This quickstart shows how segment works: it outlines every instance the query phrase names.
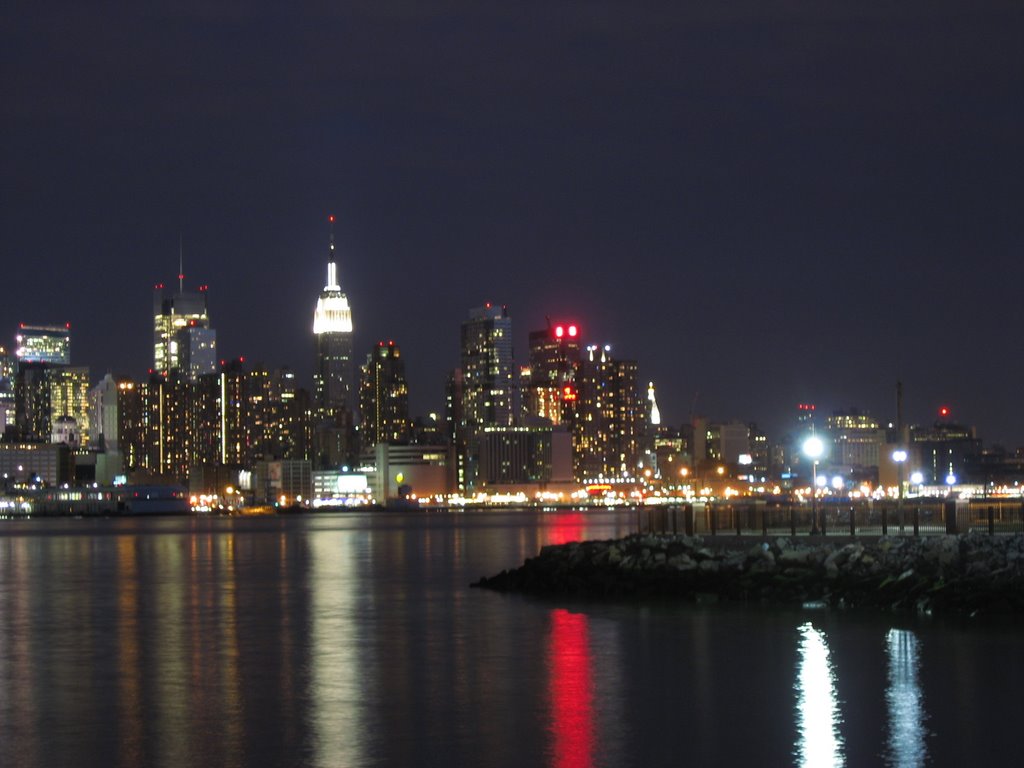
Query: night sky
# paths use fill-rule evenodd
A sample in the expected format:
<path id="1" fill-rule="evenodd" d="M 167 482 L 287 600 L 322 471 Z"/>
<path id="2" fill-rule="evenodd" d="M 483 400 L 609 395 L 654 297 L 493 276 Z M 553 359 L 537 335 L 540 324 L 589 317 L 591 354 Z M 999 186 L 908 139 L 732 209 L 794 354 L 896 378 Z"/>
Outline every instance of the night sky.
<path id="1" fill-rule="evenodd" d="M 305 381 L 311 377 L 313 307 L 325 278 L 329 212 L 336 215 L 341 282 L 353 305 L 358 360 L 380 339 L 394 339 L 406 356 L 414 413 L 442 409 L 444 375 L 458 363 L 459 324 L 470 308 L 490 301 L 510 307 L 518 361 L 526 363 L 526 335 L 550 317 L 578 320 L 588 342 L 612 344 L 616 356 L 639 360 L 642 381 L 655 380 L 664 421 L 679 425 L 695 411 L 713 419 L 757 421 L 778 438 L 801 400 L 825 410 L 858 406 L 885 420 L 895 418 L 895 381 L 903 379 L 907 419 L 928 422 L 942 403 L 989 443 L 1024 444 L 1024 4 L 1017 0 L 598 2 L 281 3 L 178 0 L 173 3 L 7 2 L 0 32 L 2 343 L 9 344 L 18 322 L 71 322 L 73 363 L 141 377 L 152 362 L 152 284 L 175 282 L 182 237 L 187 287 L 206 283 L 221 356 L 292 365 Z"/>

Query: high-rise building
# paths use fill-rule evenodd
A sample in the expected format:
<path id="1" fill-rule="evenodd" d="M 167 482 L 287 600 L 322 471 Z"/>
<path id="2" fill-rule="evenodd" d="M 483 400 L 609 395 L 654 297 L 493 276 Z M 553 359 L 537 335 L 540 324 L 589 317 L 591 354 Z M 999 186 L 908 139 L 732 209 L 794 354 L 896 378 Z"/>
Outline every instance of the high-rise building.
<path id="1" fill-rule="evenodd" d="M 357 453 L 354 443 L 354 422 L 352 404 L 353 374 L 353 321 L 348 299 L 338 282 L 333 229 L 334 216 L 330 216 L 331 231 L 326 283 L 317 301 L 313 325 L 315 357 L 314 362 L 313 418 L 314 422 L 314 469 L 334 468 L 349 462 Z"/>
<path id="2" fill-rule="evenodd" d="M 19 363 L 15 383 L 15 395 L 16 409 L 15 413 L 16 433 L 18 438 L 27 442 L 47 442 L 51 434 L 51 424 L 49 366 L 43 363 Z"/>
<path id="3" fill-rule="evenodd" d="M 315 348 L 314 375 L 314 407 L 320 416 L 332 416 L 339 411 L 350 407 L 352 384 L 352 349 L 353 327 L 352 313 L 347 296 L 342 290 L 338 281 L 333 230 L 334 217 L 330 216 L 331 231 L 327 269 L 327 281 L 317 301 L 313 325 Z"/>
<path id="4" fill-rule="evenodd" d="M 360 368 L 360 386 L 361 440 L 364 450 L 370 450 L 379 443 L 404 444 L 409 442 L 410 426 L 408 403 L 408 388 L 405 376 L 404 363 L 399 347 L 392 341 L 381 341 L 367 357 L 365 364 Z"/>
<path id="5" fill-rule="evenodd" d="M 513 376 L 513 355 L 511 319 L 505 306 L 488 305 L 470 310 L 469 318 L 461 324 L 461 361 L 462 383 L 461 423 L 459 427 L 465 437 L 456 441 L 465 445 L 465 461 L 458 464 L 465 464 L 465 487 L 472 488 L 475 482 L 480 437 L 485 427 L 514 427 L 516 412 Z"/>
<path id="6" fill-rule="evenodd" d="M 50 441 L 56 419 L 73 419 L 83 445 L 90 439 L 89 401 L 88 396 L 89 368 L 39 363 L 19 363 L 15 381 L 15 416 L 16 434 L 24 441 Z"/>
<path id="7" fill-rule="evenodd" d="M 469 425 L 481 427 L 490 426 L 510 426 L 514 425 L 513 392 L 513 356 L 511 319 L 505 306 L 498 307 L 488 303 L 483 307 L 472 309 L 468 319 L 461 325 L 461 367 L 463 374 L 463 417 Z"/>
<path id="8" fill-rule="evenodd" d="M 554 426 L 571 421 L 575 395 L 575 376 L 581 353 L 579 327 L 574 323 L 553 323 L 549 320 L 546 329 L 532 331 L 529 335 L 529 382 L 523 398 L 527 414 L 550 420 Z"/>
<path id="9" fill-rule="evenodd" d="M 50 431 L 52 436 L 54 425 L 58 419 L 73 419 L 76 424 L 81 445 L 88 445 L 91 438 L 91 431 L 89 413 L 89 371 L 88 367 L 56 366 L 46 371 L 50 389 Z"/>
<path id="10" fill-rule="evenodd" d="M 15 353 L 19 363 L 42 363 L 50 365 L 70 365 L 70 323 L 63 326 L 33 325 L 21 323 L 15 337 L 16 343 Z"/>
<path id="11" fill-rule="evenodd" d="M 13 431 L 16 421 L 15 381 L 17 372 L 17 363 L 15 359 L 4 347 L 0 346 L 0 435 L 5 434 L 9 426 Z"/>
<path id="12" fill-rule="evenodd" d="M 207 371 L 209 360 L 216 360 L 215 337 L 210 326 L 206 286 L 201 286 L 197 292 L 185 292 L 184 287 L 184 275 L 179 273 L 179 292 L 164 297 L 164 284 L 154 286 L 153 308 L 154 322 L 154 372 L 166 376 L 172 371 L 183 367 L 183 344 L 188 348 L 184 351 L 189 361 L 189 368 L 194 366 L 198 373 L 214 373 L 216 368 Z M 187 373 L 191 379 L 196 375 L 187 369 Z M 212 354 L 205 350 L 212 346 Z M 200 333 L 203 329 L 210 333 Z"/>
<path id="13" fill-rule="evenodd" d="M 887 442 L 887 430 L 873 416 L 855 409 L 844 411 L 835 411 L 826 420 L 826 431 L 831 439 L 831 445 L 828 454 L 829 463 L 833 465 L 868 468 L 879 466 L 884 448 Z"/>
<path id="14" fill-rule="evenodd" d="M 217 362 L 216 331 L 212 328 L 199 326 L 193 319 L 189 325 L 181 328 L 174 334 L 174 340 L 176 344 L 177 360 L 178 365 L 190 380 L 195 381 L 199 376 L 217 373 Z"/>
<path id="15" fill-rule="evenodd" d="M 573 425 L 573 449 L 575 478 L 581 482 L 596 480 L 625 480 L 636 478 L 644 416 L 637 384 L 637 362 L 628 360 L 614 360 L 610 347 L 588 346 L 579 366 L 576 382 L 577 392 L 576 413 Z"/>

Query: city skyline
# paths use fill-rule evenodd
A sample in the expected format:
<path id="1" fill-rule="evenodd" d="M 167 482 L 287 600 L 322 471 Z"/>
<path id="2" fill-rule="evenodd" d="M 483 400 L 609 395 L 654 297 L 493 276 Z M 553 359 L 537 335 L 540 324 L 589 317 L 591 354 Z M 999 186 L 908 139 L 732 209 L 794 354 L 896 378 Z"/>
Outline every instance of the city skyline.
<path id="1" fill-rule="evenodd" d="M 535 8 L 517 15 L 497 7 L 450 4 L 437 14 L 396 5 L 316 11 L 303 20 L 261 5 L 243 11 L 127 10 L 114 20 L 83 9 L 18 9 L 3 35 L 6 198 L 2 213 L 6 293 L 0 329 L 24 323 L 72 323 L 75 365 L 138 376 L 150 357 L 149 288 L 176 275 L 182 237 L 187 288 L 207 284 L 219 355 L 293 366 L 306 386 L 312 381 L 309 300 L 322 286 L 327 214 L 338 216 L 339 281 L 352 301 L 357 361 L 380 339 L 393 339 L 404 350 L 412 414 L 441 410 L 445 374 L 458 363 L 458 326 L 468 309 L 490 301 L 510 307 L 516 363 L 526 364 L 527 337 L 548 315 L 578 320 L 590 343 L 611 343 L 616 355 L 639 361 L 641 384 L 654 380 L 664 422 L 679 425 L 694 411 L 713 419 L 754 421 L 778 437 L 798 402 L 815 402 L 823 412 L 855 406 L 893 420 L 896 381 L 904 382 L 906 421 L 928 423 L 944 403 L 990 443 L 1024 443 L 1024 413 L 1019 407 L 1023 311 L 1016 293 L 1022 274 L 1022 93 L 1024 9 L 992 0 L 965 9 L 954 3 L 910 3 L 896 9 L 847 4 L 821 9 L 779 3 L 750 8 Z"/>

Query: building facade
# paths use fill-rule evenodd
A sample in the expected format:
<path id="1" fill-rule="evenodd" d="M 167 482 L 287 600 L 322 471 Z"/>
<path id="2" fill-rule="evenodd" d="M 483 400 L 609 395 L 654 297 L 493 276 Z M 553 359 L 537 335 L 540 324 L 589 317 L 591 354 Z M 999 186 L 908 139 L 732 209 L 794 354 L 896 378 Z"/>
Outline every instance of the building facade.
<path id="1" fill-rule="evenodd" d="M 511 319 L 505 306 L 489 304 L 470 310 L 469 318 L 462 323 L 460 338 L 461 362 L 461 398 L 459 432 L 456 441 L 465 453 L 459 462 L 464 469 L 463 488 L 472 488 L 475 483 L 480 447 L 480 438 L 485 428 L 493 427 L 510 427 L 515 425 L 516 406 L 513 375 L 514 370 Z"/>
<path id="2" fill-rule="evenodd" d="M 215 335 L 199 333 L 204 330 L 211 330 L 206 289 L 203 285 L 198 292 L 185 292 L 183 286 L 183 276 L 179 276 L 179 292 L 165 297 L 163 283 L 154 286 L 153 305 L 153 371 L 166 377 L 172 371 L 183 367 L 183 352 L 182 343 L 188 348 L 184 352 L 189 358 L 190 366 L 194 360 L 198 368 L 206 364 L 207 354 L 201 351 L 200 338 L 204 344 L 213 344 L 212 359 L 216 360 Z"/>
<path id="3" fill-rule="evenodd" d="M 393 341 L 381 341 L 368 356 L 360 371 L 359 399 L 361 420 L 360 432 L 363 451 L 371 449 L 379 443 L 404 444 L 410 441 L 410 425 L 408 399 L 408 387 L 405 375 L 404 361 L 399 348 Z"/>
<path id="4" fill-rule="evenodd" d="M 643 411 L 637 381 L 638 367 L 635 361 L 613 359 L 610 346 L 588 346 L 580 363 L 576 381 L 577 389 L 576 413 L 573 426 L 573 450 L 575 479 L 580 482 L 599 480 L 628 481 L 635 478 L 640 455 L 643 430 Z"/>

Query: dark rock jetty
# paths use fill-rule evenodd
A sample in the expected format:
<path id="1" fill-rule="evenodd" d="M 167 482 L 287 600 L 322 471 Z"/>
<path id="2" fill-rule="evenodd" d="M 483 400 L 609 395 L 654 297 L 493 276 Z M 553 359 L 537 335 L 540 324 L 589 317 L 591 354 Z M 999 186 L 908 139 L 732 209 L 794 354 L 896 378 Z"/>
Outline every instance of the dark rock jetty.
<path id="1" fill-rule="evenodd" d="M 519 567 L 479 581 L 473 587 L 534 594 L 600 597 L 660 596 L 699 601 L 737 601 L 825 608 L 861 607 L 928 614 L 999 614 L 1024 613 L 1024 535 L 994 536 L 974 534 L 917 538 L 896 537 L 838 542 L 801 542 L 786 538 L 741 543 L 684 536 L 642 534 L 616 540 L 579 542 L 547 546 Z"/>

